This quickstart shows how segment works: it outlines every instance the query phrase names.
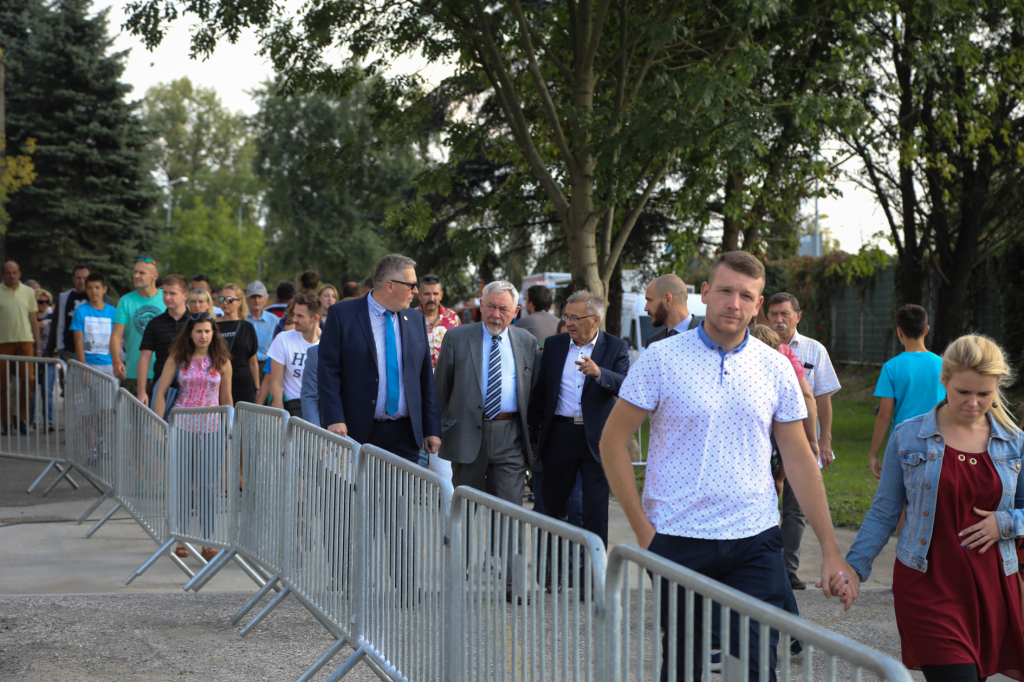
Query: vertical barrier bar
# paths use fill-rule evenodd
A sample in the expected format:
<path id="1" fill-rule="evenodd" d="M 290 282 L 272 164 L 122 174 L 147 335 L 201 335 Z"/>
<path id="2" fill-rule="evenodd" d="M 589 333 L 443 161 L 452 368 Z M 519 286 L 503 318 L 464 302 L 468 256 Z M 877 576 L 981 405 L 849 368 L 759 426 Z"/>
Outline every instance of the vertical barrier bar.
<path id="1" fill-rule="evenodd" d="M 116 414 L 118 383 L 115 378 L 85 364 L 71 360 L 67 365 L 65 400 L 70 404 L 73 417 L 67 439 L 67 463 L 80 472 L 86 480 L 105 496 L 112 494 L 116 488 L 117 466 L 116 448 L 117 426 Z M 79 519 L 81 524 L 97 505 Z M 58 482 L 54 481 L 44 492 L 49 492 Z M 95 532 L 102 522 L 89 533 Z M 62 476 L 70 472 L 70 467 Z"/>

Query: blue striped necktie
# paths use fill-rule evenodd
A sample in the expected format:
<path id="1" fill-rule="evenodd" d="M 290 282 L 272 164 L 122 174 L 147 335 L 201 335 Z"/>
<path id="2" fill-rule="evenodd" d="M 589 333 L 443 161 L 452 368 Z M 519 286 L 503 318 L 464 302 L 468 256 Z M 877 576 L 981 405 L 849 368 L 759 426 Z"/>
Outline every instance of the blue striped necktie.
<path id="1" fill-rule="evenodd" d="M 493 419 L 500 413 L 501 399 L 501 361 L 499 343 L 500 337 L 492 335 L 492 344 L 489 357 L 487 388 L 484 410 L 484 417 L 489 420 Z"/>

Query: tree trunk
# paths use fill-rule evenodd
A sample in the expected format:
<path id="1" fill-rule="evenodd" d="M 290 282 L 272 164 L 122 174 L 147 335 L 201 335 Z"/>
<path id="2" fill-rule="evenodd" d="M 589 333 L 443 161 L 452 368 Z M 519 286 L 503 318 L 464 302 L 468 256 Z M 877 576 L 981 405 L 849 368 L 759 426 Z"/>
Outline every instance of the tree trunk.
<path id="1" fill-rule="evenodd" d="M 606 312 L 603 320 L 605 331 L 611 335 L 621 337 L 622 305 L 623 293 L 621 261 L 617 262 L 610 278 L 606 303 Z"/>
<path id="2" fill-rule="evenodd" d="M 730 208 L 734 200 L 735 195 L 742 192 L 744 184 L 744 176 L 737 172 L 731 172 L 727 175 L 724 190 L 722 252 L 739 250 L 739 238 L 742 228 L 742 222 L 729 217 Z"/>

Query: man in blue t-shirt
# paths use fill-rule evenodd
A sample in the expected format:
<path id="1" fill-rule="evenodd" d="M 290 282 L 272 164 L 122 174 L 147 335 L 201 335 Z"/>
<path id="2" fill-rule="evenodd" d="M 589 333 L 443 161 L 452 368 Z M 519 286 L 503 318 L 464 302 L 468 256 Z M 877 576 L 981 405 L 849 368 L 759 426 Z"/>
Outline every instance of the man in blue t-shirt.
<path id="1" fill-rule="evenodd" d="M 86 279 L 86 293 L 88 297 L 88 304 L 79 306 L 75 311 L 70 328 L 73 332 L 75 351 L 77 360 L 112 377 L 114 376 L 110 348 L 110 338 L 117 309 L 103 301 L 107 291 L 103 275 L 99 273 L 90 273 Z"/>
<path id="2" fill-rule="evenodd" d="M 877 454 L 882 450 L 888 430 L 904 421 L 928 412 L 945 398 L 945 389 L 940 382 L 942 359 L 937 355 L 927 350 L 924 340 L 929 330 L 927 311 L 919 305 L 907 304 L 896 313 L 897 333 L 905 351 L 883 364 L 874 395 L 881 400 L 869 454 L 869 466 L 876 478 L 880 478 L 881 464 Z"/>

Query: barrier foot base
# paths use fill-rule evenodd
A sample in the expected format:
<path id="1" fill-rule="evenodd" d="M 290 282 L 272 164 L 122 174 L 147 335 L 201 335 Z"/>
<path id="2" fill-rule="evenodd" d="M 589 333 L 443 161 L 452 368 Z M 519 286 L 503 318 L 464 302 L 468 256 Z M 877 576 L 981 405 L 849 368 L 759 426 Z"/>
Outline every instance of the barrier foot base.
<path id="1" fill-rule="evenodd" d="M 262 588 L 267 582 L 240 556 L 236 554 L 231 557 L 240 568 L 244 572 L 255 582 L 258 587 Z"/>
<path id="2" fill-rule="evenodd" d="M 30 494 L 42 480 L 51 469 L 55 469 L 59 473 L 64 473 L 64 469 L 59 464 L 52 460 L 45 469 L 29 487 L 25 492 Z M 78 490 L 80 487 L 78 483 L 69 475 L 67 475 L 67 480 L 74 490 Z"/>
<path id="3" fill-rule="evenodd" d="M 285 587 L 280 593 L 276 595 L 274 599 L 262 610 L 244 627 L 238 633 L 244 637 L 249 633 L 249 631 L 257 625 L 275 608 L 287 597 L 290 592 L 290 588 Z M 268 582 L 267 585 L 273 584 Z"/>
<path id="4" fill-rule="evenodd" d="M 307 682 L 343 648 L 347 643 L 345 638 L 341 638 L 333 645 L 296 680 L 296 682 Z M 364 649 L 360 647 L 341 667 L 346 669 L 342 674 L 351 668 L 350 663 L 358 662 L 366 653 Z M 336 671 L 330 678 L 335 680 Z"/>
<path id="5" fill-rule="evenodd" d="M 280 577 L 276 575 L 271 577 L 263 587 L 251 598 L 234 614 L 230 620 L 232 625 L 236 625 L 251 609 L 255 607 L 272 588 L 276 587 Z"/>
<path id="6" fill-rule="evenodd" d="M 90 529 L 84 537 L 89 538 L 103 525 L 121 508 L 121 504 L 117 503 L 113 508 Z"/>
<path id="7" fill-rule="evenodd" d="M 365 657 L 366 651 L 364 647 L 361 647 L 351 656 L 336 670 L 328 677 L 326 682 L 336 682 L 353 669 L 355 665 Z"/>
<path id="8" fill-rule="evenodd" d="M 159 548 L 152 556 L 124 581 L 124 583 L 127 587 L 134 579 L 140 576 L 154 564 L 159 559 L 161 555 L 169 550 L 173 545 L 176 540 L 172 539 Z"/>
<path id="9" fill-rule="evenodd" d="M 183 587 L 183 591 L 193 590 L 197 592 L 222 568 L 236 554 L 235 550 L 221 550 L 221 552 L 205 566 L 190 580 Z"/>
<path id="10" fill-rule="evenodd" d="M 44 497 L 48 495 L 59 482 L 65 478 L 70 479 L 70 475 L 74 466 L 68 465 L 52 483 L 46 488 L 44 490 L 42 494 Z M 55 467 L 60 471 L 59 465 Z"/>
<path id="11" fill-rule="evenodd" d="M 113 490 L 112 488 L 104 492 L 99 499 L 90 506 L 88 510 L 79 517 L 76 523 L 80 526 L 89 516 L 94 511 L 112 494 Z"/>

